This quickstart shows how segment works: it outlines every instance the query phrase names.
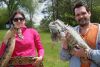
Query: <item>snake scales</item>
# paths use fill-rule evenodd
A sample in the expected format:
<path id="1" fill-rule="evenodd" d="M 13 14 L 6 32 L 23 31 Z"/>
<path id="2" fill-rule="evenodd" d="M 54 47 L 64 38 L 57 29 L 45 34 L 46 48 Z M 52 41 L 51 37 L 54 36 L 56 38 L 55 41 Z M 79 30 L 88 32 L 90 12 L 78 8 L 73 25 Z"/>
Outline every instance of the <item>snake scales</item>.
<path id="1" fill-rule="evenodd" d="M 17 33 L 20 39 L 23 39 L 23 37 L 20 29 L 11 28 L 11 29 L 6 32 L 8 33 L 6 33 L 3 41 L 6 45 L 6 48 L 3 54 L 0 58 L 0 67 L 6 67 L 12 65 L 23 65 L 30 64 L 34 63 L 37 58 L 33 57 L 18 57 L 20 56 L 16 57 L 11 58 L 13 57 L 11 57 L 14 49 L 15 47 L 15 33 Z M 41 63 L 40 63 L 35 67 L 43 67 L 42 61 Z"/>
<path id="2" fill-rule="evenodd" d="M 0 59 L 0 67 L 6 67 L 6 66 L 8 63 L 10 59 L 14 49 L 15 45 L 15 38 L 13 30 L 15 29 L 11 28 L 12 29 L 8 30 L 4 38 L 4 40 L 3 40 L 6 45 L 6 48 L 4 53 Z"/>

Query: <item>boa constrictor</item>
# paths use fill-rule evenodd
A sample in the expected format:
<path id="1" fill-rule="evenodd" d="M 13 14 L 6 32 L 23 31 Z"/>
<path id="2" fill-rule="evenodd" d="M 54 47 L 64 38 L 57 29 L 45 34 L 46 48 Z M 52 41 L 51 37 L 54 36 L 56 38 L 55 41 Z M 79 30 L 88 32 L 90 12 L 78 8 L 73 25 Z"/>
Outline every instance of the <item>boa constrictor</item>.
<path id="1" fill-rule="evenodd" d="M 10 31 L 9 29 L 5 35 L 3 42 L 5 43 L 6 47 L 6 48 L 3 54 L 0 59 L 0 67 L 6 67 L 12 55 L 13 51 L 15 47 L 15 37 L 16 29 L 15 28 L 11 28 Z M 20 35 L 19 38 L 21 38 L 20 28 L 19 30 L 18 28 L 18 34 Z"/>
<path id="2" fill-rule="evenodd" d="M 13 57 L 11 57 L 14 49 L 15 47 L 15 33 L 17 33 L 20 39 L 23 39 L 23 35 L 22 34 L 21 29 L 10 28 L 12 29 L 8 30 L 5 36 L 3 41 L 6 45 L 6 48 L 3 55 L 1 56 L 0 61 L 0 67 L 6 67 L 14 65 L 20 65 L 33 64 L 37 59 L 37 57 L 18 57 L 20 56 L 16 57 L 11 58 Z M 40 62 L 35 66 L 38 67 L 44 67 L 42 62 Z"/>

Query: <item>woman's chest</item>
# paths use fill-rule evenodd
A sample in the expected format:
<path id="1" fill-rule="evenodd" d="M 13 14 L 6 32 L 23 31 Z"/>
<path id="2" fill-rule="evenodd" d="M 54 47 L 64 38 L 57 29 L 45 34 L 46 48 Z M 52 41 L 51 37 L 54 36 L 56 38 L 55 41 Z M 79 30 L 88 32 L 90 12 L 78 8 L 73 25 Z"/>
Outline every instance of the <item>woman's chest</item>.
<path id="1" fill-rule="evenodd" d="M 21 35 L 23 35 L 23 39 L 20 39 L 16 34 L 16 44 L 15 42 L 16 46 L 14 47 L 19 48 L 29 48 L 34 47 L 35 43 L 34 45 L 34 36 L 30 31 L 26 31 Z"/>

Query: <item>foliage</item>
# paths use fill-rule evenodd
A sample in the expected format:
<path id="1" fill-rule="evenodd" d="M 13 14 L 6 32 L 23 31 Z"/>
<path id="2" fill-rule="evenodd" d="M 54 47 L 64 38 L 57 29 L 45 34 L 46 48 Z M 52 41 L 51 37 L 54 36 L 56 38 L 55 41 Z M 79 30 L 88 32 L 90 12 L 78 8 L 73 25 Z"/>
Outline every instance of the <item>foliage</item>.
<path id="1" fill-rule="evenodd" d="M 23 9 L 27 11 L 30 17 L 30 22 L 32 22 L 33 15 L 38 4 L 38 0 L 20 0 L 20 4 Z"/>
<path id="2" fill-rule="evenodd" d="M 74 18 L 73 6 L 74 6 L 76 2 L 80 1 L 84 3 L 84 4 L 89 6 L 90 9 L 92 14 L 91 19 L 92 22 L 99 22 L 100 21 L 99 17 L 100 15 L 99 11 L 100 13 L 100 3 L 99 5 L 100 1 L 100 0 L 52 0 L 52 6 L 49 6 L 48 9 L 49 17 L 44 19 L 42 24 L 40 25 L 43 27 L 49 28 L 47 27 L 50 22 L 55 20 L 58 19 L 59 19 L 65 22 L 65 24 L 68 24 L 72 26 L 76 26 L 77 24 L 77 23 Z"/>
<path id="3" fill-rule="evenodd" d="M 92 22 L 100 23 L 100 18 L 99 20 L 100 14 L 100 6 L 95 6 L 92 11 L 92 17 L 91 18 Z"/>
<path id="4" fill-rule="evenodd" d="M 33 15 L 35 11 L 37 4 L 38 4 L 38 0 L 0 0 L 0 6 L 3 6 L 3 3 L 7 5 L 7 8 L 0 8 L 0 28 L 5 28 L 5 24 L 9 19 L 12 13 L 17 10 L 24 10 L 24 12 L 27 12 L 29 14 L 30 22 L 32 22 Z M 27 25 L 32 25 L 30 23 Z"/>
<path id="5" fill-rule="evenodd" d="M 7 5 L 7 8 L 9 16 L 15 11 L 19 9 L 20 8 L 24 9 L 24 10 L 30 14 L 30 19 L 31 17 L 30 22 L 32 20 L 34 12 L 38 2 L 38 0 L 0 0 L 1 5 L 0 3 L 1 6 L 3 2 L 4 3 Z"/>
<path id="6" fill-rule="evenodd" d="M 34 27 L 34 23 L 28 20 L 26 22 L 26 26 L 29 27 Z"/>
<path id="7" fill-rule="evenodd" d="M 100 21 L 99 17 L 100 15 L 99 10 L 100 12 L 99 8 L 100 10 L 100 3 L 99 5 L 100 1 L 100 0 L 51 0 L 52 2 L 52 6 L 50 5 L 49 4 L 48 11 L 49 16 L 47 18 L 43 19 L 42 23 L 41 24 L 42 29 L 47 30 L 48 30 L 48 24 L 52 21 L 57 20 L 55 19 L 59 19 L 65 22 L 65 24 L 68 24 L 73 26 L 77 25 L 77 24 L 74 18 L 74 14 L 72 10 L 73 6 L 75 3 L 75 2 L 80 1 L 81 1 L 85 4 L 86 4 L 90 7 L 92 15 L 91 18 L 92 22 L 99 22 Z M 15 10 L 19 8 L 21 8 L 28 12 L 30 15 L 30 22 L 32 22 L 32 18 L 35 11 L 35 9 L 38 4 L 38 0 L 0 0 L 0 6 L 1 5 L 3 4 L 1 2 L 4 2 L 8 7 L 8 11 L 6 11 L 10 14 Z M 3 21 L 5 22 L 9 19 L 5 20 Z M 8 15 L 7 13 L 6 15 Z"/>
<path id="8" fill-rule="evenodd" d="M 53 15 L 52 15 L 54 19 L 55 21 L 55 19 L 59 19 L 63 21 L 68 24 L 71 24 L 71 21 L 69 20 L 73 20 L 73 15 L 72 8 L 71 4 L 72 6 L 71 0 L 58 0 L 60 1 L 56 0 L 54 1 L 53 2 L 53 6 L 50 8 L 53 8 Z M 54 17 L 55 16 L 57 17 Z"/>
<path id="9" fill-rule="evenodd" d="M 49 32 L 49 28 L 48 25 L 50 21 L 51 20 L 43 19 L 40 25 L 40 29 L 44 31 Z"/>
<path id="10" fill-rule="evenodd" d="M 13 0 L 0 0 L 1 3 L 5 3 L 7 6 L 7 8 L 9 16 L 16 10 L 18 9 L 19 1 L 21 0 L 15 0 L 17 1 Z"/>
<path id="11" fill-rule="evenodd" d="M 0 29 L 5 28 L 6 23 L 8 20 L 8 16 L 7 9 L 3 8 L 1 8 L 0 11 Z"/>

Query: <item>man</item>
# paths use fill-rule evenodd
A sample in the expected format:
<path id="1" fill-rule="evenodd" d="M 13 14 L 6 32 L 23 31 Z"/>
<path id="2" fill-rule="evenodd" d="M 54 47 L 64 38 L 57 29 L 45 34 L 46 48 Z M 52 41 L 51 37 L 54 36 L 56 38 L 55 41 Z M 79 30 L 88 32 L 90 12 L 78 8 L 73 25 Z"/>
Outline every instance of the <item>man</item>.
<path id="1" fill-rule="evenodd" d="M 75 5 L 73 11 L 74 9 L 75 18 L 79 25 L 75 27 L 76 31 L 79 32 L 82 37 L 87 43 L 90 47 L 92 49 L 90 49 L 85 52 L 83 48 L 79 47 L 78 48 L 80 49 L 77 49 L 75 48 L 72 53 L 73 54 L 69 54 L 69 52 L 67 50 L 67 46 L 64 41 L 63 44 L 64 42 L 61 52 L 60 56 L 61 54 L 61 59 L 64 60 L 69 60 L 70 64 L 70 67 L 100 67 L 100 58 L 99 60 L 100 56 L 100 49 L 99 51 L 100 47 L 100 30 L 99 32 L 100 25 L 98 24 L 91 23 L 90 19 L 91 15 L 91 13 L 87 6 L 82 4 L 80 1 L 79 3 L 78 3 Z M 81 57 L 86 57 L 89 59 L 81 59 Z M 67 35 L 66 35 L 67 37 L 69 36 Z M 85 60 L 84 61 L 84 62 L 81 61 Z"/>

